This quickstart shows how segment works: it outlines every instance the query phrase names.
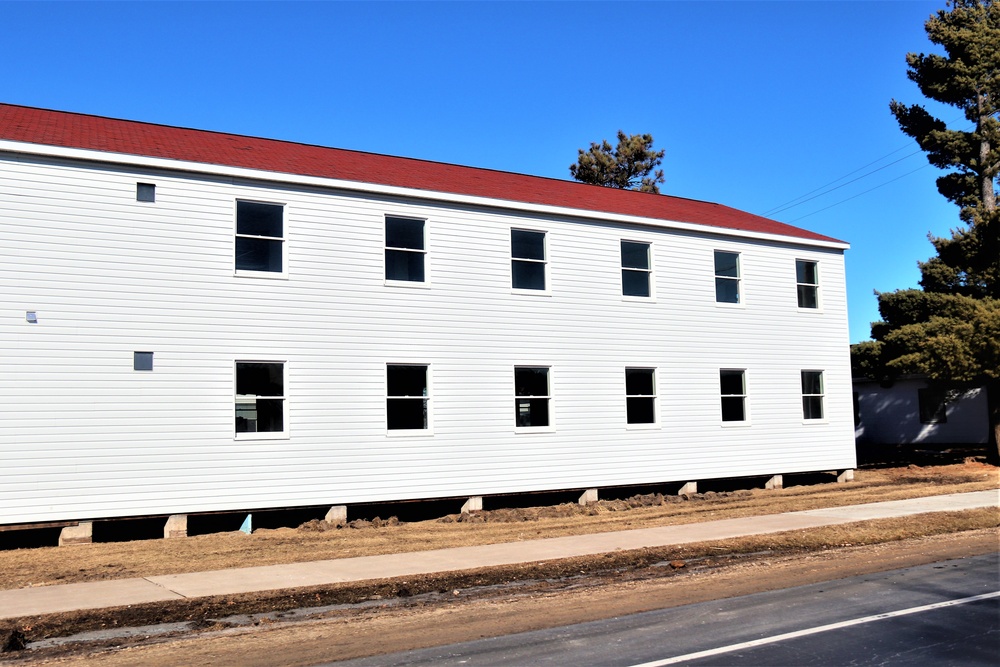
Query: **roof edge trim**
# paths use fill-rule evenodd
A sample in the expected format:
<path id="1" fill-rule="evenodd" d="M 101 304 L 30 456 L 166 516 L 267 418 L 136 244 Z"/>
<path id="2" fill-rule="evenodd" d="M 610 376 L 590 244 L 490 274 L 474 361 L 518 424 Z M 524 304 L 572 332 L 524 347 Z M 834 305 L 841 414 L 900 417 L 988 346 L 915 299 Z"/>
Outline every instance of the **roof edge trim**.
<path id="1" fill-rule="evenodd" d="M 462 204 L 600 221 L 642 225 L 649 227 L 701 233 L 715 236 L 757 239 L 792 245 L 847 250 L 851 245 L 840 241 L 813 239 L 654 218 L 527 202 L 379 184 L 260 170 L 250 168 L 136 155 L 83 148 L 74 148 L 0 139 L 0 152 L 34 155 L 92 162 L 243 178 L 260 181 L 291 184 Z"/>

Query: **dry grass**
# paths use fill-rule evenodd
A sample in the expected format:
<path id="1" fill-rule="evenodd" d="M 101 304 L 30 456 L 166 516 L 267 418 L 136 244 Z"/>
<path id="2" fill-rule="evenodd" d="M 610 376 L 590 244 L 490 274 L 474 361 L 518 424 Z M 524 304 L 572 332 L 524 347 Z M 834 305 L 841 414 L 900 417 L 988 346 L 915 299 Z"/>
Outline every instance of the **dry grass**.
<path id="1" fill-rule="evenodd" d="M 859 471 L 854 482 L 846 484 L 822 484 L 767 491 L 757 489 L 746 495 L 612 511 L 604 504 L 589 509 L 591 513 L 510 523 L 445 523 L 438 521 L 408 522 L 395 527 L 334 530 L 318 533 L 293 529 L 259 530 L 250 535 L 227 533 L 179 539 L 97 544 L 0 552 L 0 589 L 286 563 L 485 544 L 677 524 L 1000 488 L 1000 469 L 971 462 L 961 465 Z M 870 522 L 883 541 L 894 522 Z M 954 531 L 967 530 L 955 524 Z"/>

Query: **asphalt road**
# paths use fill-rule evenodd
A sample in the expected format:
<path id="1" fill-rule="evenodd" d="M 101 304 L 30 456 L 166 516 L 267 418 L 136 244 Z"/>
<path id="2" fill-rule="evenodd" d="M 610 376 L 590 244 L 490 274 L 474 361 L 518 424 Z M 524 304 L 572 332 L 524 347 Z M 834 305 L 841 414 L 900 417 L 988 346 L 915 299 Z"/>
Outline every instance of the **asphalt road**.
<path id="1" fill-rule="evenodd" d="M 833 665 L 948 665 L 996 667 L 1000 662 L 1000 553 L 988 555 L 675 608 L 566 627 L 338 663 L 338 667 L 529 665 L 617 666 L 714 665 L 780 666 Z"/>

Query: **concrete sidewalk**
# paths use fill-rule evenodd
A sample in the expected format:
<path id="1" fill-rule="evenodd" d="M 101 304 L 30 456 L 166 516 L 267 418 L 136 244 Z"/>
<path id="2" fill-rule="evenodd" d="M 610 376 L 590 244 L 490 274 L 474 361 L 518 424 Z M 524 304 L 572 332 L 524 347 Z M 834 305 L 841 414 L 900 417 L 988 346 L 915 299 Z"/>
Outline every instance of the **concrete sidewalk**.
<path id="1" fill-rule="evenodd" d="M 437 573 L 582 556 L 649 547 L 659 547 L 835 525 L 865 520 L 897 517 L 933 512 L 995 507 L 1000 503 L 1000 493 L 995 490 L 946 495 L 671 526 L 416 552 L 127 579 L 0 591 L 0 619 L 219 595 L 234 594 Z"/>

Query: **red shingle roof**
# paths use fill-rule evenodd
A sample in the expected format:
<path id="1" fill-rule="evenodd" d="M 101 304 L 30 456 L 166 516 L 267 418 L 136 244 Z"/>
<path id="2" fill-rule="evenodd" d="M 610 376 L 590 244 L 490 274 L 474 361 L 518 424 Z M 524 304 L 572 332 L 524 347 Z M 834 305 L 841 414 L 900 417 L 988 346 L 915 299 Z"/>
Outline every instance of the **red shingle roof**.
<path id="1" fill-rule="evenodd" d="M 274 140 L 12 105 L 0 104 L 0 139 L 60 147 L 84 149 L 350 181 L 626 215 L 813 240 L 840 243 L 835 239 L 718 204 L 669 196 L 614 189 L 568 181 L 456 165 Z"/>

